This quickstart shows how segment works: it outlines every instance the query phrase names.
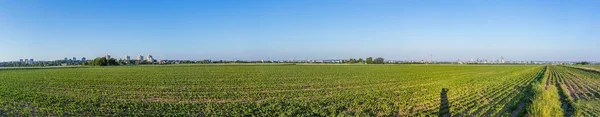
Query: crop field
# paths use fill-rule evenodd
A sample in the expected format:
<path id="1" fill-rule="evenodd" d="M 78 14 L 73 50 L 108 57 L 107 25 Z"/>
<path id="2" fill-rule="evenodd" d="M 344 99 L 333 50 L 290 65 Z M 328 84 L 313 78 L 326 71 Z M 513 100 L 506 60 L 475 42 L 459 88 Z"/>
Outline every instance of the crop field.
<path id="1" fill-rule="evenodd" d="M 587 69 L 590 66 L 577 66 L 585 69 L 583 69 L 572 67 L 556 66 L 552 66 L 550 71 L 551 75 L 546 85 L 554 85 L 560 88 L 558 90 L 562 90 L 561 95 L 562 107 L 564 110 L 565 115 L 586 116 L 600 116 L 600 72 L 595 70 Z"/>
<path id="2" fill-rule="evenodd" d="M 600 65 L 578 65 L 575 67 L 586 68 L 600 70 Z"/>
<path id="3" fill-rule="evenodd" d="M 561 108 L 570 113 L 593 116 L 600 114 L 598 107 L 600 74 L 571 67 L 555 66 L 491 65 L 186 65 L 184 66 L 138 66 L 108 67 L 5 70 L 0 70 L 0 115 L 47 116 L 148 116 L 152 115 L 167 116 L 321 116 L 338 115 L 361 116 L 522 116 L 528 114 L 528 105 L 537 98 L 531 99 L 537 93 L 530 91 L 534 82 L 547 82 L 546 85 L 557 85 L 561 96 Z"/>

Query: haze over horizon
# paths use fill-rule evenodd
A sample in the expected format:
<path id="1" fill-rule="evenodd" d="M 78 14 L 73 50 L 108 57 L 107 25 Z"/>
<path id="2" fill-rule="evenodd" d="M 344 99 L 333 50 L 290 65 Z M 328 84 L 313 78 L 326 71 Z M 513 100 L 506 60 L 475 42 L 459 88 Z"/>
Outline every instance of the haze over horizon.
<path id="1" fill-rule="evenodd" d="M 21 58 L 33 58 L 37 60 L 57 60 L 66 57 L 85 57 L 89 59 L 106 55 L 120 58 L 124 56 L 151 55 L 158 59 L 173 59 L 254 60 L 267 59 L 276 60 L 337 59 L 381 57 L 391 60 L 428 60 L 431 53 L 434 61 L 446 61 L 465 60 L 480 58 L 493 59 L 502 56 L 509 60 L 585 61 L 600 61 L 600 45 L 600 1 L 588 0 L 577 1 L 539 0 L 475 1 L 471 0 L 457 1 L 372 0 L 367 1 L 339 0 L 304 0 L 300 1 L 284 0 L 270 0 L 248 1 L 237 0 L 201 1 L 135 1 L 101 0 L 71 1 L 63 0 L 0 0 L 0 61 L 15 61 Z"/>

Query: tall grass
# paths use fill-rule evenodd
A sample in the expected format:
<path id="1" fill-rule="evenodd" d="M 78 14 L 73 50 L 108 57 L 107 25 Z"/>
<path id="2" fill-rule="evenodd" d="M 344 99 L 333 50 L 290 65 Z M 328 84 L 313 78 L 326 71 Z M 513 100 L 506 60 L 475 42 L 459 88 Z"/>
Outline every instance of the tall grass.
<path id="1" fill-rule="evenodd" d="M 533 117 L 555 117 L 562 116 L 564 115 L 563 111 L 561 107 L 561 103 L 560 99 L 559 92 L 556 86 L 552 85 L 546 85 L 547 78 L 549 77 L 549 68 L 547 65 L 546 68 L 545 72 L 543 76 L 539 82 L 534 82 L 532 85 L 532 89 L 531 89 L 533 94 L 532 103 L 529 107 L 528 110 L 528 116 Z"/>
<path id="2" fill-rule="evenodd" d="M 529 116 L 534 117 L 554 117 L 563 116 L 564 114 L 561 105 L 560 97 L 558 91 L 556 87 L 552 85 L 548 85 L 546 90 L 542 83 L 538 84 L 536 83 L 537 86 L 533 87 L 534 97 L 533 96 L 533 101 L 529 109 Z"/>

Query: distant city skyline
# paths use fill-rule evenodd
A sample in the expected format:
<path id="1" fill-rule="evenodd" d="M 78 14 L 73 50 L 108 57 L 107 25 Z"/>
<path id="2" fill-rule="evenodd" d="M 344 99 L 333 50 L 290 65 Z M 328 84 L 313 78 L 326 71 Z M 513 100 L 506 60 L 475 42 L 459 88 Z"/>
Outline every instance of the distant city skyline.
<path id="1" fill-rule="evenodd" d="M 139 54 L 136 59 L 132 59 L 128 54 L 122 58 L 116 57 L 112 57 L 112 55 L 105 55 L 101 57 L 95 57 L 98 58 L 103 58 L 121 60 L 147 61 L 173 60 L 185 60 L 200 61 L 204 60 L 221 61 L 219 60 L 228 61 L 263 61 L 261 62 L 268 61 L 295 61 L 300 62 L 326 60 L 340 60 L 361 59 L 365 59 L 369 57 L 347 58 L 337 58 L 315 59 L 294 59 L 296 58 L 288 59 L 262 59 L 258 60 L 254 59 L 236 59 L 238 58 L 230 59 L 210 59 L 212 58 L 206 59 L 159 59 L 155 58 L 151 55 L 144 56 Z M 550 61 L 559 62 L 579 62 L 581 61 L 558 60 L 508 60 L 501 56 L 498 58 L 480 58 L 482 57 L 468 59 L 446 60 L 434 60 L 430 58 L 429 60 L 423 59 L 385 59 L 385 61 L 393 61 L 416 62 L 447 62 L 468 63 L 505 63 L 520 62 L 539 61 L 543 61 L 552 62 Z M 30 61 L 33 62 L 33 58 L 29 59 L 20 59 L 12 61 L 0 61 L 1 62 L 26 62 Z M 65 57 L 63 61 L 73 60 L 77 61 L 77 57 L 69 58 Z M 87 61 L 86 57 L 82 57 L 79 61 Z M 584 60 L 590 62 L 600 62 L 600 61 Z M 36 60 L 39 61 L 56 61 L 54 60 Z M 374 58 L 379 58 L 372 56 L 368 56 Z M 429 56 L 432 57 L 432 55 Z"/>
<path id="2" fill-rule="evenodd" d="M 320 0 L 279 1 L 275 0 L 247 1 L 130 1 L 108 0 L 62 1 L 5 0 L 0 2 L 0 61 L 18 61 L 22 59 L 49 60 L 60 60 L 65 57 L 86 57 L 90 59 L 107 55 L 114 57 L 131 56 L 133 60 L 139 56 L 153 55 L 156 60 L 200 60 L 204 59 L 219 60 L 295 60 L 339 59 L 377 57 L 382 57 L 388 60 L 424 60 L 445 61 L 468 60 L 472 58 L 498 58 L 503 57 L 507 60 L 574 61 L 600 61 L 600 39 L 600 1 L 591 0 L 571 1 L 548 0 L 512 1 L 474 1 L 470 0 L 446 1 L 413 1 L 391 0 L 372 1 Z"/>

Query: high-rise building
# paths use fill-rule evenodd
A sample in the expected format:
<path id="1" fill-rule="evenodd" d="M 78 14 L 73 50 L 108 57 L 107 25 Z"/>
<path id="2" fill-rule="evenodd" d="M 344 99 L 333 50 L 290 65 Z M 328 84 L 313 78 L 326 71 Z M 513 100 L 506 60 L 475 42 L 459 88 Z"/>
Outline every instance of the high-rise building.
<path id="1" fill-rule="evenodd" d="M 72 57 L 74 58 L 71 60 L 76 61 L 77 60 L 76 57 Z"/>
<path id="2" fill-rule="evenodd" d="M 65 56 L 64 61 L 67 61 L 69 59 L 66 57 Z"/>
<path id="3" fill-rule="evenodd" d="M 28 59 L 24 59 L 25 64 L 29 64 L 29 60 Z"/>
<path id="4" fill-rule="evenodd" d="M 29 64 L 33 64 L 34 63 L 34 59 L 32 58 L 33 59 L 28 59 L 30 60 Z"/>
<path id="5" fill-rule="evenodd" d="M 23 59 L 19 59 L 20 64 L 21 63 L 24 62 Z"/>
<path id="6" fill-rule="evenodd" d="M 501 58 L 500 63 L 505 63 L 505 60 L 502 55 Z"/>
<path id="7" fill-rule="evenodd" d="M 139 55 L 137 58 L 138 61 L 143 61 L 144 60 L 144 56 Z"/>
<path id="8" fill-rule="evenodd" d="M 146 58 L 146 61 L 149 62 L 153 62 L 154 60 L 154 59 L 152 55 L 148 55 Z"/>
<path id="9" fill-rule="evenodd" d="M 81 60 L 82 61 L 86 61 L 86 57 L 82 57 Z"/>
<path id="10" fill-rule="evenodd" d="M 126 60 L 130 60 L 130 56 L 125 56 L 124 59 Z"/>
<path id="11" fill-rule="evenodd" d="M 112 57 L 109 55 L 105 55 L 106 60 L 107 59 L 110 59 Z"/>

